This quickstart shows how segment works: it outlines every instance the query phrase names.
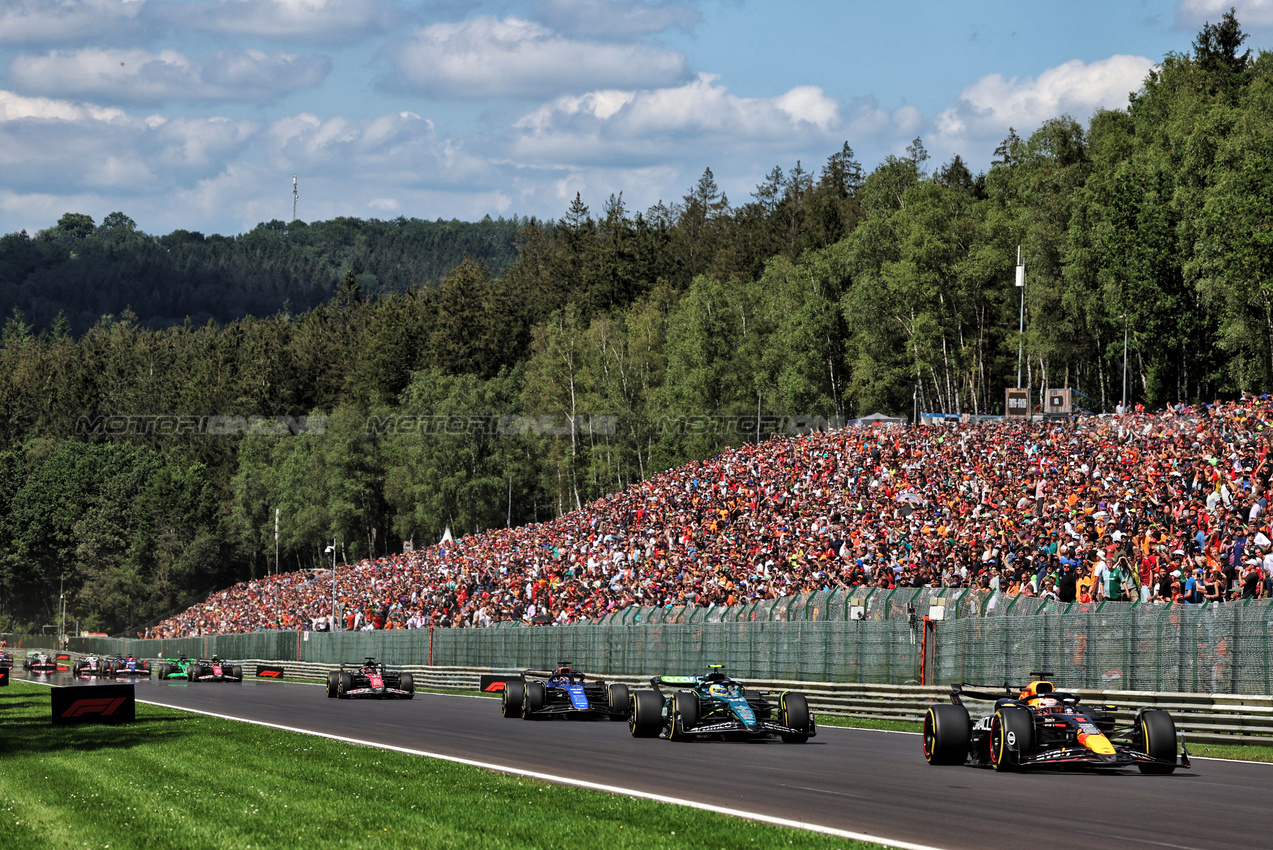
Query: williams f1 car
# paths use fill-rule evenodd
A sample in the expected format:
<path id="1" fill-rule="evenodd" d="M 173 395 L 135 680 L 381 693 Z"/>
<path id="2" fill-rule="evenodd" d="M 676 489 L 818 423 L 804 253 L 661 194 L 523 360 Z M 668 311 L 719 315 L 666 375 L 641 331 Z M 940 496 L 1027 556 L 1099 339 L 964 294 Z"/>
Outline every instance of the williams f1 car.
<path id="1" fill-rule="evenodd" d="M 386 665 L 376 662 L 373 657 L 368 657 L 362 665 L 342 663 L 339 670 L 328 673 L 327 686 L 327 697 L 340 699 L 363 698 L 388 699 L 413 699 L 415 690 L 413 676 L 410 672 L 389 669 Z"/>
<path id="2" fill-rule="evenodd" d="M 73 663 L 72 670 L 73 675 L 78 678 L 85 678 L 102 677 L 107 675 L 107 667 L 105 659 L 94 655 L 90 655 L 79 658 Z"/>
<path id="3" fill-rule="evenodd" d="M 149 662 L 130 655 L 126 656 L 105 659 L 106 671 L 104 675 L 114 677 L 150 676 L 152 672 Z"/>
<path id="4" fill-rule="evenodd" d="M 44 674 L 57 672 L 57 664 L 54 658 L 46 653 L 35 651 L 31 651 L 26 654 L 23 663 L 23 668 L 28 671 Z"/>
<path id="5" fill-rule="evenodd" d="M 527 720 L 560 718 L 573 719 L 608 719 L 614 721 L 626 721 L 629 711 L 630 695 L 626 684 L 615 683 L 608 686 L 604 681 L 587 681 L 583 673 L 572 669 L 567 663 L 561 663 L 553 673 L 524 671 L 520 678 L 506 680 L 502 696 L 502 713 L 505 718 L 520 717 Z"/>
<path id="6" fill-rule="evenodd" d="M 672 740 L 690 740 L 714 737 L 724 739 L 753 739 L 777 736 L 787 743 L 803 743 L 817 734 L 816 721 L 803 694 L 787 691 L 780 692 L 775 703 L 770 692 L 747 691 L 742 684 L 726 676 L 719 665 L 709 665 L 709 674 L 702 676 L 657 676 L 650 681 L 654 689 L 633 691 L 629 724 L 633 737 L 665 737 Z M 664 693 L 664 687 L 677 689 L 673 694 Z"/>
<path id="7" fill-rule="evenodd" d="M 1097 712 L 1079 708 L 1080 696 L 1056 690 L 1044 673 L 1031 673 L 1036 679 L 1020 689 L 1006 685 L 1001 692 L 971 690 L 965 685 L 952 685 L 951 704 L 930 705 L 924 721 L 922 748 L 929 764 L 970 764 L 988 766 L 1000 771 L 1049 767 L 1123 768 L 1134 765 L 1145 774 L 1170 774 L 1178 767 L 1190 768 L 1188 749 L 1180 742 L 1171 715 L 1164 710 L 1139 708 L 1130 724 L 1120 726 L 1107 705 Z M 963 698 L 993 701 L 994 711 L 973 724 Z"/>
<path id="8" fill-rule="evenodd" d="M 212 659 L 190 660 L 187 666 L 187 677 L 190 682 L 219 681 L 227 681 L 240 682 L 244 679 L 241 665 L 232 665 L 224 662 L 214 655 Z"/>
<path id="9" fill-rule="evenodd" d="M 14 665 L 14 660 L 12 655 L 6 651 L 0 651 L 0 668 L 12 668 Z"/>

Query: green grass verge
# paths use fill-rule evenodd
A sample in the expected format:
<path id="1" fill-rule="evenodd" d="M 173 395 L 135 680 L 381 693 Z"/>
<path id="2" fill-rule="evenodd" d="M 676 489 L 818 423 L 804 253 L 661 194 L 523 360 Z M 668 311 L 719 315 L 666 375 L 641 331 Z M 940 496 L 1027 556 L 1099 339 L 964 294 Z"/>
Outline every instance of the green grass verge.
<path id="1" fill-rule="evenodd" d="M 0 737 L 0 848 L 273 848 L 320 847 L 534 848 L 583 847 L 655 848 L 718 847 L 868 848 L 877 846 L 616 795 L 552 785 L 466 766 L 138 703 L 136 724 L 116 726 L 51 726 L 48 688 L 15 681 L 0 693 L 4 732 Z"/>

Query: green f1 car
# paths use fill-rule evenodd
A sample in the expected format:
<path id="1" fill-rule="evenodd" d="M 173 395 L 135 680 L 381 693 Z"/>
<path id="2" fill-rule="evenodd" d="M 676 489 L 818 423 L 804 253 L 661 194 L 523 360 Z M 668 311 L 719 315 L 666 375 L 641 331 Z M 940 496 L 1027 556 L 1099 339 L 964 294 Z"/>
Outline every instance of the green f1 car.
<path id="1" fill-rule="evenodd" d="M 673 740 L 691 740 L 707 738 L 732 739 L 753 739 L 777 736 L 787 743 L 804 743 L 816 734 L 816 721 L 803 694 L 786 690 L 778 694 L 776 703 L 770 699 L 771 693 L 746 690 L 742 684 L 726 676 L 719 665 L 709 665 L 709 674 L 702 676 L 657 676 L 650 681 L 654 689 L 633 691 L 629 727 L 633 737 L 663 737 Z M 663 687 L 680 688 L 671 694 L 664 693 Z"/>
<path id="2" fill-rule="evenodd" d="M 188 678 L 189 665 L 191 661 L 183 655 L 176 659 L 165 659 L 158 665 L 157 670 L 159 679 L 184 679 Z"/>

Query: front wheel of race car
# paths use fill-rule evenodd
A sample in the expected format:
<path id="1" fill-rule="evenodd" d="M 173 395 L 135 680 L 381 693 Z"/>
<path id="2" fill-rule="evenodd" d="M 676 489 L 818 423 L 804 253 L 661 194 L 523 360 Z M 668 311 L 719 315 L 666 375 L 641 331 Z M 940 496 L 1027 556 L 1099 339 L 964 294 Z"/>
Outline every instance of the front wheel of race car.
<path id="1" fill-rule="evenodd" d="M 339 671 L 332 671 L 328 673 L 327 682 L 327 698 L 335 698 L 338 696 L 339 676 Z"/>
<path id="2" fill-rule="evenodd" d="M 165 663 L 161 663 L 158 667 L 158 675 L 160 679 L 166 678 L 168 674 L 169 670 L 169 665 Z"/>
<path id="3" fill-rule="evenodd" d="M 930 765 L 944 765 L 963 764 L 967 759 L 971 735 L 971 722 L 967 709 L 961 705 L 945 704 L 934 704 L 929 707 L 924 720 L 923 735 L 924 756 Z"/>
<path id="4" fill-rule="evenodd" d="M 698 724 L 700 713 L 700 706 L 698 698 L 692 691 L 679 691 L 673 696 L 671 708 L 671 723 L 669 738 L 673 740 L 684 741 L 693 740 L 693 736 L 689 734 Z"/>
<path id="5" fill-rule="evenodd" d="M 243 677 L 243 673 L 241 665 L 233 665 L 233 675 L 237 680 L 242 681 Z"/>
<path id="6" fill-rule="evenodd" d="M 783 726 L 796 730 L 796 733 L 783 733 L 780 738 L 787 743 L 804 743 L 808 741 L 811 724 L 811 714 L 808 707 L 807 699 L 802 693 L 784 692 L 780 697 L 780 722 Z"/>
<path id="7" fill-rule="evenodd" d="M 349 699 L 349 691 L 353 689 L 353 677 L 351 672 L 345 671 L 341 671 L 338 676 L 337 697 L 340 699 Z"/>
<path id="8" fill-rule="evenodd" d="M 1138 769 L 1144 774 L 1168 775 L 1174 773 L 1176 758 L 1176 732 L 1173 719 L 1167 711 L 1154 709 L 1141 712 L 1137 720 L 1140 743 L 1145 754 L 1161 762 L 1157 764 L 1138 764 Z"/>
<path id="9" fill-rule="evenodd" d="M 608 689 L 610 714 L 610 721 L 625 721 L 630 707 L 631 698 L 628 686 L 620 683 L 610 684 Z"/>
<path id="10" fill-rule="evenodd" d="M 631 693 L 631 709 L 629 717 L 629 728 L 633 737 L 644 738 L 651 738 L 658 737 L 662 729 L 663 722 L 662 718 L 663 700 L 658 692 L 651 690 L 638 690 Z"/>
<path id="11" fill-rule="evenodd" d="M 544 708 L 546 701 L 546 688 L 542 682 L 527 682 L 525 685 L 522 712 L 523 719 L 528 720 L 536 719 L 533 715 Z"/>
<path id="12" fill-rule="evenodd" d="M 1019 767 L 1022 754 L 1028 754 L 1033 744 L 1033 719 L 1030 712 L 1026 709 L 1014 706 L 1004 706 L 996 711 L 992 719 L 990 735 L 990 760 L 994 769 L 1000 771 L 1013 770 Z"/>
<path id="13" fill-rule="evenodd" d="M 188 668 L 188 677 L 189 681 L 195 681 L 202 673 L 202 666 L 195 664 L 190 664 Z"/>
<path id="14" fill-rule="evenodd" d="M 524 697 L 524 682 L 520 680 L 506 680 L 502 694 L 502 717 L 507 718 L 514 718 L 520 716 Z"/>
<path id="15" fill-rule="evenodd" d="M 404 699 L 413 699 L 415 690 L 414 685 L 413 674 L 409 672 L 403 672 L 400 676 L 399 688 L 406 692 Z"/>

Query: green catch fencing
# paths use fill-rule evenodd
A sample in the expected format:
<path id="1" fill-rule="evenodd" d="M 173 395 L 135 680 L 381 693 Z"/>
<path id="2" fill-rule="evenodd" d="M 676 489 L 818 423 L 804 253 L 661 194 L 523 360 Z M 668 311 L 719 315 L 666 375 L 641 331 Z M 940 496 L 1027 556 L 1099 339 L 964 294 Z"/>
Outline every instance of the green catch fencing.
<path id="1" fill-rule="evenodd" d="M 1068 688 L 1243 694 L 1273 694 L 1273 604 L 1265 600 L 1196 605 L 1163 605 L 1120 603 L 1066 604 L 992 594 L 913 592 L 880 594 L 873 605 L 866 593 L 811 594 L 727 609 L 687 608 L 631 609 L 591 623 L 560 626 L 502 624 L 489 628 L 449 628 L 355 632 L 267 632 L 161 640 L 72 638 L 71 650 L 157 658 L 175 655 L 336 663 L 372 656 L 392 664 L 504 668 L 547 668 L 564 661 L 582 669 L 637 676 L 694 672 L 716 662 L 740 678 L 887 684 L 920 684 L 942 684 L 960 681 L 988 684 L 1022 680 L 1032 671 L 1047 672 Z"/>

